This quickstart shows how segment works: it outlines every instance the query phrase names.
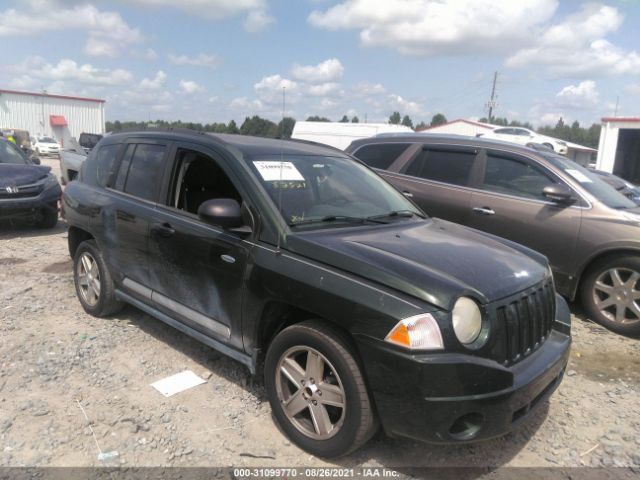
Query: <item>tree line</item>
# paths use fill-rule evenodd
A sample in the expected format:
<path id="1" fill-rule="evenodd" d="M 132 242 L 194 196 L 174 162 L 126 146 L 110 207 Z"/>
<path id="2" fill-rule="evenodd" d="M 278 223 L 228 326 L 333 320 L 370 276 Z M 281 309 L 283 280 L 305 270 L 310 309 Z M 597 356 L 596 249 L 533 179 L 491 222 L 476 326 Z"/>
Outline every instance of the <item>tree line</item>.
<path id="1" fill-rule="evenodd" d="M 203 123 L 158 120 L 151 122 L 120 121 L 106 122 L 106 128 L 107 132 L 129 129 L 141 129 L 153 127 L 160 128 L 183 128 L 212 133 L 226 133 L 258 136 L 276 138 L 290 138 L 296 121 L 293 117 L 286 117 L 278 123 L 255 115 L 245 119 L 239 127 L 233 119 L 227 123 Z M 490 120 L 486 118 L 480 118 L 479 122 L 505 126 L 521 127 L 536 131 L 541 134 L 594 148 L 598 148 L 601 126 L 595 123 L 588 127 L 582 127 L 578 121 L 574 121 L 571 125 L 565 123 L 563 117 L 559 119 L 555 126 L 543 126 L 536 129 L 528 122 L 522 122 L 501 117 L 495 117 Z M 396 111 L 391 114 L 388 120 L 389 124 L 406 126 L 417 131 L 447 123 L 448 121 L 445 115 L 441 113 L 437 113 L 432 117 L 430 122 L 421 121 L 415 125 L 411 117 Z M 358 116 L 351 116 L 344 115 L 337 123 L 360 123 Z M 305 121 L 326 122 L 332 122 L 329 118 L 312 114 Z"/>

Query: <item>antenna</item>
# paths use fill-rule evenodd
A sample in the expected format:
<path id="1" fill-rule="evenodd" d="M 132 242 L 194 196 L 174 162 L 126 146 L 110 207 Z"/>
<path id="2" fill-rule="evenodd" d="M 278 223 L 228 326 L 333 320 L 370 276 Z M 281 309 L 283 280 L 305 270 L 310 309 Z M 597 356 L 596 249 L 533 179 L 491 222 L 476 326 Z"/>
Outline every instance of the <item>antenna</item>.
<path id="1" fill-rule="evenodd" d="M 281 127 L 280 138 L 281 142 L 280 161 L 280 179 L 278 187 L 278 210 L 282 215 L 282 183 L 283 179 L 284 147 L 284 126 L 286 99 L 286 88 L 284 85 L 282 88 L 282 114 Z M 281 254 L 281 247 L 282 233 L 280 229 L 278 229 L 276 252 L 276 254 Z"/>

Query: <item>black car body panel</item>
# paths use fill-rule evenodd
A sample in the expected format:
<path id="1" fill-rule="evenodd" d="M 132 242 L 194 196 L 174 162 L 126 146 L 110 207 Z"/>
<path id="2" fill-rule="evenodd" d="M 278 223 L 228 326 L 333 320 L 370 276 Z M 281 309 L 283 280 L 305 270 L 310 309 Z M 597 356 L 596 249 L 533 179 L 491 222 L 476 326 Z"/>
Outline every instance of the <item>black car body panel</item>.
<path id="1" fill-rule="evenodd" d="M 333 149 L 303 143 L 235 136 L 159 131 L 114 134 L 101 140 L 83 164 L 80 180 L 67 185 L 63 198 L 72 255 L 80 240 L 93 238 L 106 258 L 119 297 L 247 365 L 252 373 L 273 336 L 283 327 L 307 319 L 321 319 L 351 338 L 363 363 L 384 427 L 389 433 L 434 441 L 463 441 L 467 440 L 432 436 L 427 425 L 418 432 L 409 412 L 437 422 L 429 412 L 431 399 L 441 406 L 443 422 L 455 415 L 463 398 L 479 393 L 496 396 L 495 408 L 481 410 L 487 418 L 478 438 L 505 433 L 511 427 L 497 403 L 508 403 L 511 410 L 531 402 L 549 375 L 558 379 L 565 367 L 570 341 L 569 313 L 563 300 L 555 295 L 546 259 L 522 246 L 444 221 L 414 217 L 389 219 L 385 224 L 324 224 L 319 228 L 290 228 L 253 170 L 248 167 L 248 159 L 285 155 L 335 157 L 351 162 L 345 155 Z M 179 181 L 180 151 L 205 155 L 213 158 L 241 196 L 246 229 L 237 231 L 203 223 L 196 215 L 175 209 L 175 179 Z M 165 145 L 156 198 L 144 200 L 126 192 L 117 177 L 128 161 L 132 144 Z M 400 320 L 426 313 L 432 315 L 441 329 L 444 351 L 410 351 L 385 341 L 385 337 Z M 470 295 L 480 304 L 492 335 L 483 347 L 471 351 L 458 341 L 451 325 L 451 308 L 459 295 Z M 507 310 L 544 291 L 546 302 L 531 305 L 532 320 Z M 116 154 L 101 181 L 98 155 L 109 145 Z M 391 393 L 402 379 L 411 379 L 402 392 Z M 517 352 L 509 332 L 523 340 Z M 405 414 L 393 419 L 399 401 Z"/>

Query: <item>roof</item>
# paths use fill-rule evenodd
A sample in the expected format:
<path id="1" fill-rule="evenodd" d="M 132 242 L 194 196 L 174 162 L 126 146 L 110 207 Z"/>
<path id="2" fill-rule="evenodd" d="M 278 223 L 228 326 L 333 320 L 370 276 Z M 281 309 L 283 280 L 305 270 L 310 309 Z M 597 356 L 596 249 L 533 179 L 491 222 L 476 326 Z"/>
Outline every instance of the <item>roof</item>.
<path id="1" fill-rule="evenodd" d="M 445 123 L 417 130 L 415 132 L 420 132 L 456 123 L 465 123 L 484 128 L 492 130 L 498 127 L 498 125 L 494 125 L 486 123 L 480 122 L 464 119 L 457 119 Z"/>
<path id="2" fill-rule="evenodd" d="M 50 98 L 54 98 L 83 101 L 101 103 L 105 103 L 105 99 L 100 99 L 84 97 L 70 96 L 56 94 L 52 94 L 40 92 L 28 92 L 4 89 L 0 89 L 0 94 L 11 94 L 29 96 L 33 96 Z"/>
<path id="3" fill-rule="evenodd" d="M 325 145 L 313 142 L 297 140 L 288 140 L 232 134 L 215 134 L 186 129 L 169 129 L 140 129 L 117 132 L 109 136 L 109 141 L 116 140 L 121 137 L 144 136 L 171 138 L 178 140 L 204 141 L 209 140 L 217 141 L 231 147 L 238 149 L 243 155 L 251 157 L 261 155 L 307 155 L 340 156 L 346 155 L 341 150 Z"/>
<path id="4" fill-rule="evenodd" d="M 386 135 L 357 140 L 352 143 L 352 147 L 356 147 L 368 143 L 383 143 L 392 140 L 395 142 L 401 141 L 415 143 L 423 142 L 436 144 L 439 143 L 445 143 L 450 144 L 454 142 L 459 145 L 464 145 L 481 147 L 484 146 L 489 147 L 493 146 L 503 148 L 508 147 L 516 151 L 521 151 L 523 150 L 537 152 L 536 150 L 519 144 L 493 139 L 487 139 L 480 137 L 476 137 L 454 134 L 423 133 L 415 132 L 417 133 L 403 135 L 397 134 L 390 136 Z"/>
<path id="5" fill-rule="evenodd" d="M 603 117 L 601 122 L 624 122 L 633 123 L 640 122 L 640 117 Z"/>

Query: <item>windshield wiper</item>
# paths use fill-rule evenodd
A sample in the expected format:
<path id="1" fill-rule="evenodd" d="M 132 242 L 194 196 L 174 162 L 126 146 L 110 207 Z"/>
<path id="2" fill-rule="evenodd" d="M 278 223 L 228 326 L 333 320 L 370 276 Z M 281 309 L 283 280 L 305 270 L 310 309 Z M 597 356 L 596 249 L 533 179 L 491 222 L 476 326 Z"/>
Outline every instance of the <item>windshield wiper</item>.
<path id="1" fill-rule="evenodd" d="M 326 216 L 319 218 L 303 220 L 289 223 L 289 227 L 293 227 L 301 225 L 316 223 L 329 222 L 343 221 L 351 223 L 362 223 L 369 222 L 373 223 L 386 224 L 387 222 L 375 218 L 369 217 L 358 217 L 339 215 L 326 215 Z"/>
<path id="2" fill-rule="evenodd" d="M 389 217 L 399 217 L 410 218 L 416 216 L 420 218 L 425 218 L 425 216 L 419 213 L 412 210 L 407 209 L 405 210 L 395 210 L 384 214 L 367 217 L 367 220 L 374 220 Z"/>

